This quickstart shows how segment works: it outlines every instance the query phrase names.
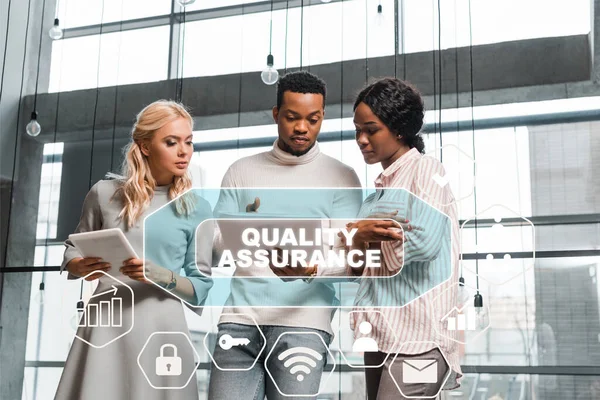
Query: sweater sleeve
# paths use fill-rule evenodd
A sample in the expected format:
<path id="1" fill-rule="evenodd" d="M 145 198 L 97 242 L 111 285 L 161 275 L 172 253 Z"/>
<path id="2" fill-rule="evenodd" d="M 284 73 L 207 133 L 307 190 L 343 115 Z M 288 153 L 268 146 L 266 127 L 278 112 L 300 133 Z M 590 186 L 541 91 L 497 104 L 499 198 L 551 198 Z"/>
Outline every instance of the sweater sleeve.
<path id="1" fill-rule="evenodd" d="M 194 288 L 195 300 L 196 305 L 199 306 L 203 304 L 213 283 L 211 278 L 214 226 L 213 221 L 211 221 L 212 215 L 209 203 L 203 202 L 197 211 L 201 217 L 198 225 L 192 225 L 188 234 L 187 249 L 183 266 L 185 274 L 192 284 Z"/>
<path id="2" fill-rule="evenodd" d="M 236 189 L 237 185 L 234 178 L 235 173 L 234 172 L 235 164 L 228 169 L 223 178 L 221 185 L 221 189 L 219 194 L 219 198 L 215 207 L 214 212 L 215 218 L 219 218 L 220 213 L 234 213 L 239 211 L 239 203 Z"/>
<path id="3" fill-rule="evenodd" d="M 80 233 L 98 230 L 102 229 L 103 224 L 98 191 L 99 181 L 89 191 L 84 200 L 82 211 L 79 223 L 74 232 L 75 233 Z M 61 274 L 64 270 L 69 262 L 74 259 L 82 256 L 69 239 L 64 242 L 66 248 L 61 266 Z M 69 274 L 67 279 L 78 279 L 74 275 Z"/>
<path id="4" fill-rule="evenodd" d="M 341 183 L 344 189 L 335 191 L 333 202 L 331 217 L 331 228 L 338 229 L 345 229 L 346 223 L 350 222 L 355 220 L 362 205 L 362 189 L 359 178 L 352 168 L 348 168 L 345 174 L 342 175 L 343 179 Z M 346 264 L 344 267 L 337 267 L 329 266 L 326 268 L 317 268 L 317 277 L 330 277 L 328 278 L 338 277 L 342 279 L 336 280 L 340 282 L 357 279 L 353 276 L 352 267 Z M 335 251 L 345 250 L 345 246 L 339 241 L 334 247 Z"/>

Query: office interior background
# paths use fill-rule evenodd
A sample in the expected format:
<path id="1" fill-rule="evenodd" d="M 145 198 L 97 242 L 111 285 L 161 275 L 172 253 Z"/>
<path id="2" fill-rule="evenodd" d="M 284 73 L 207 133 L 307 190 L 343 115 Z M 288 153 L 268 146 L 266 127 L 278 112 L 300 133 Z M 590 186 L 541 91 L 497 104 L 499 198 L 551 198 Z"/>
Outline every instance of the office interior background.
<path id="1" fill-rule="evenodd" d="M 117 173 L 136 113 L 152 101 L 163 98 L 177 100 L 189 107 L 195 120 L 194 155 L 191 170 L 195 186 L 218 188 L 228 166 L 239 158 L 270 149 L 277 133 L 271 114 L 277 90 L 260 79 L 270 53 L 279 74 L 302 69 L 316 74 L 327 82 L 326 118 L 319 137 L 322 151 L 355 168 L 364 187 L 372 185 L 381 167 L 365 165 L 354 139 L 352 104 L 359 90 L 372 79 L 391 75 L 413 82 L 423 94 L 427 111 L 424 132 L 427 153 L 442 159 L 453 180 L 463 231 L 461 272 L 467 284 L 480 288 L 489 307 L 490 328 L 461 347 L 464 377 L 461 388 L 446 394 L 450 399 L 600 399 L 600 315 L 598 275 L 600 247 L 600 0 L 271 0 L 197 0 L 183 7 L 178 0 L 1 0 L 0 13 L 1 96 L 0 101 L 1 199 L 0 350 L 0 399 L 52 400 L 73 338 L 71 314 L 80 298 L 90 294 L 93 286 L 74 284 L 58 273 L 66 237 L 76 228 L 86 191 L 109 171 Z M 201 399 L 206 397 L 210 360 L 202 348 L 203 337 L 214 330 L 220 309 L 209 309 L 202 316 L 188 315 L 192 340 L 202 359 L 196 374 Z M 364 399 L 364 373 L 342 365 L 334 370 L 319 399 Z M 495 204 L 506 209 L 504 234 L 490 229 L 493 218 L 482 213 Z M 26 131 L 35 110 L 42 133 L 32 137 Z M 63 35 L 56 40 L 48 34 L 56 21 Z M 339 341 L 332 346 L 332 353 L 339 358 Z M 342 310 L 333 321 L 342 321 Z"/>

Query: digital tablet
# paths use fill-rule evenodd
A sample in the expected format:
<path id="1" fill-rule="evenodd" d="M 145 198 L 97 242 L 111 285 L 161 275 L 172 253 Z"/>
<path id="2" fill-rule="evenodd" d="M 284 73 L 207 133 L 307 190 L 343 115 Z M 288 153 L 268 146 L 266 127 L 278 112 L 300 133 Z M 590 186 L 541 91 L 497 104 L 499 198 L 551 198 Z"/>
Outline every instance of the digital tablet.
<path id="1" fill-rule="evenodd" d="M 119 270 L 125 260 L 132 258 L 139 258 L 131 245 L 123 233 L 119 228 L 108 229 L 74 234 L 69 235 L 69 239 L 84 258 L 89 257 L 100 257 L 102 260 L 111 264 L 111 268 L 108 274 L 115 276 L 121 276 L 123 275 Z"/>

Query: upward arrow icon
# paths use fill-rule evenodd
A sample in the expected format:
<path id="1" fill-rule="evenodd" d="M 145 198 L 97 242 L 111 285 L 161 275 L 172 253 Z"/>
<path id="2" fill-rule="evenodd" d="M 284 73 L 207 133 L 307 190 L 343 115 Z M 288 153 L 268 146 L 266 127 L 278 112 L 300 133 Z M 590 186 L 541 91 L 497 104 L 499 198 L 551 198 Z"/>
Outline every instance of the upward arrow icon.
<path id="1" fill-rule="evenodd" d="M 110 289 L 104 292 L 96 294 L 90 297 L 92 298 L 101 296 L 112 292 L 112 295 L 115 296 L 118 290 L 116 286 L 112 285 L 112 289 Z"/>

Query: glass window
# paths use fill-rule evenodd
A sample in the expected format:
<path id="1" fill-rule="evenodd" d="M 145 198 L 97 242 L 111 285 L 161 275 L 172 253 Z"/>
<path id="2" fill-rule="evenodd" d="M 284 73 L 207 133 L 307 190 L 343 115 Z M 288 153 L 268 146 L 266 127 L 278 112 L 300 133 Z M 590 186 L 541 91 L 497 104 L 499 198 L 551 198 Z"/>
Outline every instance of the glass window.
<path id="1" fill-rule="evenodd" d="M 246 4 L 250 4 L 265 1 L 263 0 L 201 0 L 194 3 L 190 5 L 185 8 L 187 12 L 192 11 L 201 10 L 205 10 L 217 8 L 228 7 L 238 5 Z"/>
<path id="2" fill-rule="evenodd" d="M 58 211 L 60 197 L 60 193 L 62 170 L 62 162 L 48 162 L 42 164 L 38 209 L 37 228 L 36 239 L 49 239 L 56 238 Z M 50 143 L 44 145 L 43 154 L 51 160 L 57 156 L 61 156 L 63 151 L 64 143 Z"/>
<path id="3" fill-rule="evenodd" d="M 337 62 L 341 60 L 364 59 L 367 54 L 370 58 L 394 54 L 394 18 L 379 17 L 375 3 L 369 3 L 365 0 L 356 0 L 309 6 L 305 6 L 303 11 L 298 7 L 273 12 L 272 52 L 276 68 L 280 70 L 287 68 Z M 269 44 L 270 12 L 264 12 L 191 22 L 186 24 L 185 32 L 183 76 L 187 77 L 220 75 L 263 70 L 266 66 L 266 58 L 269 53 Z M 393 11 L 393 0 L 383 0 L 382 5 Z"/>
<path id="4" fill-rule="evenodd" d="M 101 87 L 157 81 L 167 79 L 169 46 L 169 25 L 151 28 L 89 36 L 53 41 L 50 77 L 49 92 L 70 91 L 90 88 Z"/>
<path id="5" fill-rule="evenodd" d="M 537 38 L 588 34 L 590 30 L 591 3 L 586 0 L 578 0 L 571 2 L 535 0 L 511 0 L 500 2 L 491 2 L 484 0 L 471 0 L 472 37 L 473 45 L 479 45 Z M 441 49 L 469 46 L 469 2 L 459 0 L 441 1 L 441 21 L 438 21 L 438 1 L 404 0 L 404 40 L 406 53 L 422 52 L 440 49 L 439 36 L 439 25 L 441 25 Z M 506 25 L 509 20 L 511 29 L 506 29 Z"/>
<path id="6" fill-rule="evenodd" d="M 88 0 L 84 1 L 76 0 L 57 0 L 60 21 L 63 28 L 72 28 L 113 22 L 169 14 L 171 10 L 171 1 L 167 0 Z"/>

